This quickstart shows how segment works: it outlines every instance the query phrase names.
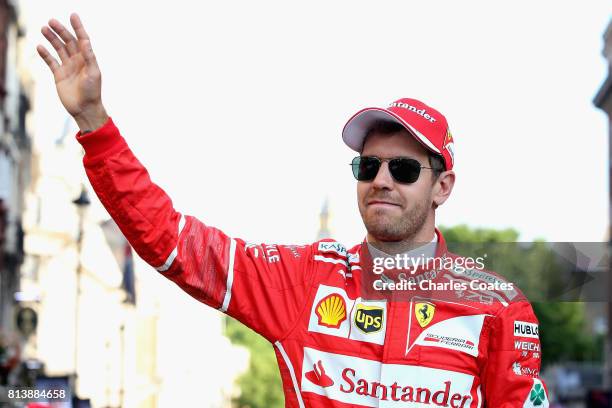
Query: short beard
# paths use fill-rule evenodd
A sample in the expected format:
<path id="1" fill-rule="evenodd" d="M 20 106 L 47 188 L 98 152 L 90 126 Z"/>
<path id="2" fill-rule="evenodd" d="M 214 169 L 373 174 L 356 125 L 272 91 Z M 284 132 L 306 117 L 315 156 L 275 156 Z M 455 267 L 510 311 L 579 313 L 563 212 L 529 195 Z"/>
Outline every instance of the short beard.
<path id="1" fill-rule="evenodd" d="M 381 217 L 374 217 L 366 218 L 363 213 L 361 214 L 367 231 L 371 236 L 377 240 L 385 242 L 411 241 L 422 228 L 426 221 L 430 207 L 430 202 L 427 198 L 415 205 L 415 207 L 400 219 L 392 221 Z"/>

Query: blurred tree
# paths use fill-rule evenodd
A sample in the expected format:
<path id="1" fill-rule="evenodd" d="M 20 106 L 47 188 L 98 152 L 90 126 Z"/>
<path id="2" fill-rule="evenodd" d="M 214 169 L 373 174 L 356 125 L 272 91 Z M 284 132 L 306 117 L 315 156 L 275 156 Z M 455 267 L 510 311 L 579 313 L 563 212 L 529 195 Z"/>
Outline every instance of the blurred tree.
<path id="1" fill-rule="evenodd" d="M 603 362 L 604 342 L 604 336 L 591 334 L 586 328 L 587 317 L 583 303 L 577 302 L 533 302 L 534 311 L 540 322 L 540 336 L 543 353 L 543 364 L 546 365 L 561 361 Z"/>
<path id="2" fill-rule="evenodd" d="M 281 379 L 273 347 L 267 340 L 231 317 L 225 315 L 226 323 L 226 335 L 232 343 L 246 347 L 250 353 L 249 369 L 236 381 L 241 391 L 240 395 L 233 401 L 236 406 L 242 408 L 284 408 L 284 399 Z"/>
<path id="3" fill-rule="evenodd" d="M 478 228 L 473 229 L 463 225 L 458 226 L 440 228 L 452 252 L 465 256 L 480 256 L 487 253 L 486 269 L 493 271 L 516 284 L 528 298 L 537 299 L 532 305 L 540 324 L 540 338 L 543 352 L 542 361 L 543 366 L 561 361 L 603 361 L 603 335 L 592 335 L 587 328 L 587 315 L 584 302 L 547 301 L 554 296 L 567 292 L 567 283 L 573 270 L 573 265 L 559 261 L 546 242 L 539 240 L 529 243 L 517 243 L 519 233 L 512 229 L 499 230 Z"/>

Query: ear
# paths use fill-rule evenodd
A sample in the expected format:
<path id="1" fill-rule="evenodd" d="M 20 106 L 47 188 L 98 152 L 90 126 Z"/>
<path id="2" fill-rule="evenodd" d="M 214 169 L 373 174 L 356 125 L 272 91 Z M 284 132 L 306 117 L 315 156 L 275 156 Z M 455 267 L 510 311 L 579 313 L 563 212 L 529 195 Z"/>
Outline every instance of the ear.
<path id="1" fill-rule="evenodd" d="M 436 181 L 435 181 L 432 194 L 433 203 L 435 208 L 441 205 L 447 200 L 451 193 L 454 186 L 455 180 L 455 175 L 454 171 L 450 170 L 451 171 L 445 171 L 441 173 Z"/>

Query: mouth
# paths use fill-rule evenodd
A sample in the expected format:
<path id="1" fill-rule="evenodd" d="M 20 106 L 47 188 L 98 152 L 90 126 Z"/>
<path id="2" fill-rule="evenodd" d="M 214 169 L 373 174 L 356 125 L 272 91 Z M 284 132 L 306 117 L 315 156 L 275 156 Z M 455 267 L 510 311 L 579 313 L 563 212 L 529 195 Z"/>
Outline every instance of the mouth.
<path id="1" fill-rule="evenodd" d="M 372 200 L 367 203 L 368 207 L 388 208 L 398 208 L 401 206 L 398 204 L 393 202 L 381 200 Z"/>

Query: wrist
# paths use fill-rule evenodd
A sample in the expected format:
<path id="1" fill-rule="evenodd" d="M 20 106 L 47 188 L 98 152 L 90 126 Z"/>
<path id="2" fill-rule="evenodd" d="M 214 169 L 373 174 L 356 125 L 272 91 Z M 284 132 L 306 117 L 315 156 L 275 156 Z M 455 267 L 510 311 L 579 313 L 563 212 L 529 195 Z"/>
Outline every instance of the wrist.
<path id="1" fill-rule="evenodd" d="M 109 117 L 105 124 L 100 128 L 86 134 L 82 132 L 76 133 L 76 139 L 82 146 L 85 152 L 83 161 L 86 166 L 95 164 L 127 148 L 127 144 L 119 132 L 112 119 Z"/>
<path id="2" fill-rule="evenodd" d="M 102 127 L 107 121 L 109 117 L 105 110 L 103 106 L 98 107 L 84 111 L 80 114 L 73 116 L 82 134 L 94 131 Z"/>

